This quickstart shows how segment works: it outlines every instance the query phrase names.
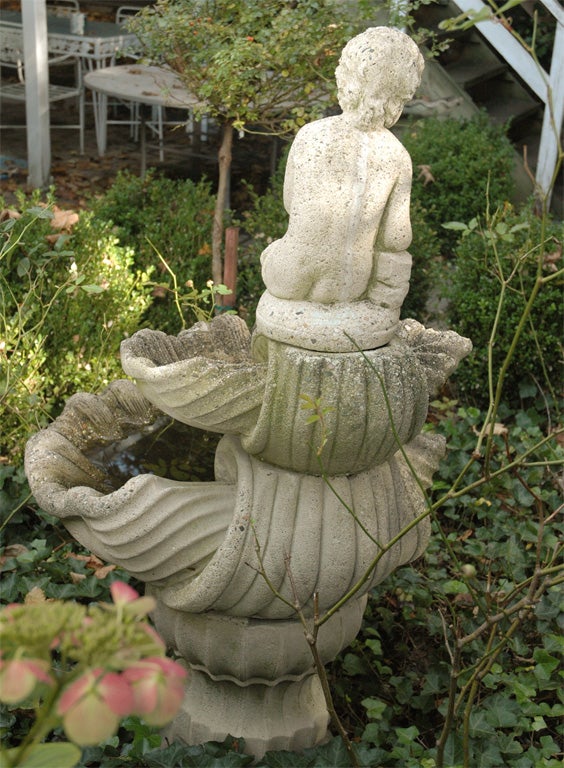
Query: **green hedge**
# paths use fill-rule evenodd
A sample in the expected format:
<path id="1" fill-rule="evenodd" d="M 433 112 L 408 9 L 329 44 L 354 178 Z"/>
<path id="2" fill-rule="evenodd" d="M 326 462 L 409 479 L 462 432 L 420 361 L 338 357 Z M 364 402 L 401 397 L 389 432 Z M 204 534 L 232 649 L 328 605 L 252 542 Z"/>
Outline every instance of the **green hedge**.
<path id="1" fill-rule="evenodd" d="M 157 252 L 176 276 L 180 289 L 191 279 L 197 288 L 202 288 L 211 277 L 211 241 L 214 201 L 209 182 L 205 179 L 196 183 L 190 180 L 171 180 L 149 171 L 143 179 L 129 172 L 119 172 L 113 185 L 104 196 L 92 202 L 91 210 L 95 218 L 112 224 L 121 246 L 132 248 L 135 266 L 145 272 L 151 272 L 153 281 L 171 288 L 171 278 Z M 172 295 L 165 290 L 156 289 L 151 306 L 144 319 L 146 325 L 171 333 L 177 333 L 180 329 Z"/>
<path id="2" fill-rule="evenodd" d="M 483 406 L 488 399 L 488 346 L 500 299 L 503 279 L 507 284 L 492 352 L 493 370 L 499 372 L 537 278 L 537 266 L 541 263 L 540 277 L 546 279 L 553 275 L 561 262 L 563 231 L 561 222 L 549 221 L 544 231 L 542 221 L 536 216 L 531 202 L 518 211 L 507 205 L 490 218 L 489 226 L 478 219 L 459 241 L 455 254 L 456 261 L 452 274 L 451 300 L 449 323 L 456 331 L 473 339 L 474 353 L 461 364 L 454 378 L 463 396 Z M 562 380 L 562 354 L 563 282 L 561 277 L 544 283 L 525 325 L 509 368 L 504 387 L 504 400 L 518 404 L 520 395 L 534 394 L 538 397 L 541 391 L 554 395 Z"/>
<path id="3" fill-rule="evenodd" d="M 119 356 L 119 345 L 124 337 L 136 331 L 150 304 L 147 273 L 135 268 L 132 249 L 120 245 L 111 228 L 96 220 L 89 213 L 82 213 L 75 224 L 64 227 L 67 232 L 51 226 L 57 222 L 50 207 L 38 207 L 36 198 L 24 199 L 20 199 L 21 218 L 3 221 L 0 282 L 1 359 L 0 376 L 0 405 L 2 412 L 2 453 L 15 462 L 21 456 L 27 437 L 56 415 L 67 398 L 78 390 L 97 391 L 114 379 L 123 377 Z"/>
<path id="4" fill-rule="evenodd" d="M 445 255 L 455 247 L 456 233 L 441 231 L 441 224 L 453 220 L 466 221 L 486 210 L 489 203 L 493 208 L 511 198 L 514 190 L 512 175 L 514 152 L 503 127 L 494 125 L 484 112 L 469 120 L 463 120 L 430 118 L 411 122 L 401 136 L 402 142 L 411 155 L 414 171 L 412 199 L 424 208 L 427 225 L 439 233 Z M 433 180 L 428 182 L 424 173 L 420 173 L 420 166 L 427 166 Z"/>

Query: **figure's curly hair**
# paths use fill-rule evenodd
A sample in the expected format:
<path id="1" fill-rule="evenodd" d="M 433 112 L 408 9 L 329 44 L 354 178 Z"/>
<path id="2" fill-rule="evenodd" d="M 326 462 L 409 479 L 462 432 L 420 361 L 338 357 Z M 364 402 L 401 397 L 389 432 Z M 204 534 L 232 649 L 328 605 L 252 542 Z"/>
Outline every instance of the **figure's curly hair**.
<path id="1" fill-rule="evenodd" d="M 353 112 L 357 114 L 359 127 L 368 128 L 376 123 L 388 127 L 391 123 L 386 108 L 391 99 L 400 99 L 405 103 L 411 99 L 420 82 L 424 66 L 424 59 L 415 42 L 407 35 L 399 30 L 388 27 L 371 27 L 350 40 L 343 49 L 335 75 L 337 83 L 339 103 L 344 112 Z M 368 83 L 374 93 L 374 85 L 378 87 L 378 98 L 367 100 L 366 95 Z"/>

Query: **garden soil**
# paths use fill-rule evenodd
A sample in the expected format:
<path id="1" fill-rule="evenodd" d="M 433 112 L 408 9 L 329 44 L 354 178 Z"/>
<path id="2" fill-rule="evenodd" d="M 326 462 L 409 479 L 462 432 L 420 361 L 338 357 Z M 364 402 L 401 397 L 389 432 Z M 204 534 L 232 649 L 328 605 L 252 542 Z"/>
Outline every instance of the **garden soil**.
<path id="1" fill-rule="evenodd" d="M 57 128 L 59 124 L 72 123 L 76 118 L 73 105 L 52 110 L 51 151 L 51 175 L 57 201 L 61 208 L 86 209 L 92 197 L 103 194 L 112 184 L 118 172 L 127 170 L 135 174 L 140 174 L 141 158 L 139 144 L 131 139 L 129 125 L 108 125 L 107 152 L 100 158 L 97 149 L 92 104 L 86 103 L 85 153 L 81 155 L 79 151 L 78 130 Z M 165 128 L 164 160 L 160 162 L 158 148 L 148 135 L 147 166 L 171 178 L 190 178 L 197 180 L 205 176 L 215 183 L 217 176 L 217 153 L 219 145 L 219 131 L 212 122 L 207 140 L 195 143 L 193 136 L 185 131 L 182 126 Z M 16 189 L 29 190 L 27 186 L 27 142 L 25 126 L 25 108 L 23 104 L 4 103 L 2 113 L 2 124 L 22 124 L 21 128 L 5 129 L 0 132 L 0 192 L 8 206 L 16 203 Z M 244 178 L 260 193 L 264 193 L 270 174 L 273 160 L 274 140 L 270 137 L 246 134 L 243 139 L 235 139 L 233 155 L 232 188 L 231 206 L 239 210 L 245 207 L 246 187 L 240 183 Z M 125 119 L 130 112 L 122 107 L 117 119 Z"/>

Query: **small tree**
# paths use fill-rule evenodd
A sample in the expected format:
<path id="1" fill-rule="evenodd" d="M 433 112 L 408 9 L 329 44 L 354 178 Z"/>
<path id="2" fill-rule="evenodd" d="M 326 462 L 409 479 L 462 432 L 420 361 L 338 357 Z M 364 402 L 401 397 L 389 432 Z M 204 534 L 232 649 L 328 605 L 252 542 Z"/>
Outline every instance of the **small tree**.
<path id="1" fill-rule="evenodd" d="M 222 282 L 222 256 L 223 220 L 232 154 L 233 131 L 291 134 L 308 121 L 321 117 L 334 100 L 334 72 L 342 46 L 353 33 L 350 15 L 346 15 L 346 5 L 334 0 L 187 0 L 157 0 L 155 6 L 146 8 L 131 21 L 131 27 L 141 40 L 149 58 L 165 63 L 178 73 L 187 89 L 202 103 L 195 115 L 205 114 L 222 124 L 222 136 L 219 151 L 219 178 L 212 237 L 212 276 L 215 282 Z"/>

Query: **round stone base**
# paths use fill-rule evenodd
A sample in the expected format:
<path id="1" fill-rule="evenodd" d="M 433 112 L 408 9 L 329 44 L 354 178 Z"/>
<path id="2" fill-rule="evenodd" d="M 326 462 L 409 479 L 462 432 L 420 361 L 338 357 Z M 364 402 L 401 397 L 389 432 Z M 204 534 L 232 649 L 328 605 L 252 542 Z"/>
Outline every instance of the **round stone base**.
<path id="1" fill-rule="evenodd" d="M 228 735 L 245 738 L 245 752 L 259 759 L 268 751 L 275 750 L 301 751 L 327 740 L 329 718 L 319 679 L 314 673 L 298 681 L 284 681 L 272 686 L 256 684 L 241 686 L 229 681 L 213 681 L 203 671 L 191 670 L 182 707 L 174 722 L 163 732 L 166 738 L 191 744 L 197 744 L 209 741 L 223 741 Z"/>
<path id="2" fill-rule="evenodd" d="M 378 305 L 370 300 L 332 304 L 325 304 L 309 301 L 297 301 L 279 298 L 265 291 L 260 299 L 256 312 L 256 333 L 274 341 L 279 341 L 289 345 L 316 351 L 342 353 L 374 349 L 386 345 L 393 337 L 398 326 L 401 306 L 386 307 Z"/>

